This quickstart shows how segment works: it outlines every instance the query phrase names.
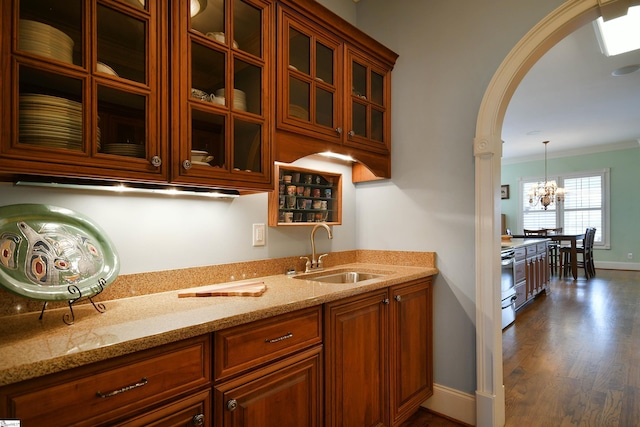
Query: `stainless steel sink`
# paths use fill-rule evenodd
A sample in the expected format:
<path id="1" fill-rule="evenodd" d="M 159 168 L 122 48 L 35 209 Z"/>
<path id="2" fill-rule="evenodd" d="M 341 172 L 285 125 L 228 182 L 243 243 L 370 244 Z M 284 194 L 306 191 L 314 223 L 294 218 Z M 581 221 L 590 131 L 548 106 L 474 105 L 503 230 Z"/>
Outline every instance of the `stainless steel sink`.
<path id="1" fill-rule="evenodd" d="M 294 277 L 297 279 L 315 281 L 329 283 L 356 283 L 361 281 L 383 277 L 384 274 L 354 271 L 343 271 L 341 272 L 329 272 L 310 275 L 302 275 Z"/>

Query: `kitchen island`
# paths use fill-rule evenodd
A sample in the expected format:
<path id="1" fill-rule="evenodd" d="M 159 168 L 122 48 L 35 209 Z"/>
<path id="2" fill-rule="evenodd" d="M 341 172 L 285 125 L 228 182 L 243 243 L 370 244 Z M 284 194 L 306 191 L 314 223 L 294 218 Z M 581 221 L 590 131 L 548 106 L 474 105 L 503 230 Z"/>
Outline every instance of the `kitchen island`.
<path id="1" fill-rule="evenodd" d="M 502 250 L 509 249 L 513 249 L 515 253 L 514 279 L 516 292 L 516 297 L 515 306 L 516 310 L 522 307 L 542 292 L 548 290 L 550 274 L 548 259 L 548 255 L 547 244 L 550 239 L 546 238 L 514 238 L 508 241 L 501 241 Z"/>

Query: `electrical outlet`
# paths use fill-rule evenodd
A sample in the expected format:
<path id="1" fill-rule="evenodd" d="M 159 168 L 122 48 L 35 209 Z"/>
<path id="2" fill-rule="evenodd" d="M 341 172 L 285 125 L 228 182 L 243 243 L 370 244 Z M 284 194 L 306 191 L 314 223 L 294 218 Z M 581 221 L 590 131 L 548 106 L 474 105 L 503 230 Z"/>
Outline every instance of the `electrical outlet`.
<path id="1" fill-rule="evenodd" d="M 263 224 L 253 224 L 253 246 L 265 246 L 266 244 L 266 235 L 265 224 L 261 223 Z"/>
<path id="2" fill-rule="evenodd" d="M 628 259 L 631 260 L 633 259 L 633 253 L 628 253 L 627 256 Z"/>

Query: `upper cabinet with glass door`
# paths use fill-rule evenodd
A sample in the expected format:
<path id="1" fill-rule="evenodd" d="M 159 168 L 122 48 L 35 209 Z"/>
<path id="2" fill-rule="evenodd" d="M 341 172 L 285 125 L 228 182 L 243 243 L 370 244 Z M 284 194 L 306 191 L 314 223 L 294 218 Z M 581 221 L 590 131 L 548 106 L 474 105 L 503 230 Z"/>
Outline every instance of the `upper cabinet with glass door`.
<path id="1" fill-rule="evenodd" d="M 347 79 L 350 83 L 351 92 L 347 97 L 347 112 L 346 116 L 347 130 L 346 144 L 385 154 L 390 153 L 390 108 L 389 103 L 391 94 L 390 85 L 391 71 L 377 64 L 369 58 L 350 48 L 347 48 Z"/>
<path id="2" fill-rule="evenodd" d="M 270 129 L 268 119 L 269 80 L 271 69 L 269 58 L 272 43 L 271 2 L 258 0 L 182 0 L 173 3 L 174 28 L 172 57 L 175 61 L 173 79 L 173 96 L 172 151 L 173 155 L 172 182 L 185 184 L 234 188 L 269 189 L 271 181 Z"/>
<path id="3" fill-rule="evenodd" d="M 30 174 L 154 180 L 167 180 L 166 166 L 161 163 L 166 154 L 160 117 L 161 62 L 167 60 L 159 46 L 164 32 L 161 17 L 166 14 L 159 1 L 145 4 L 144 0 L 98 1 L 72 0 L 18 0 L 2 2 L 2 68 L 10 71 L 3 74 L 3 96 L 2 133 L 0 165 L 4 171 Z"/>
<path id="4" fill-rule="evenodd" d="M 278 34 L 276 132 L 274 143 L 275 161 L 290 162 L 305 156 L 325 151 L 349 155 L 370 170 L 372 178 L 390 178 L 391 71 L 397 58 L 396 54 L 312 0 L 279 0 L 278 4 L 277 29 Z M 358 173 L 359 179 L 366 180 L 366 174 Z"/>
<path id="5" fill-rule="evenodd" d="M 291 130 L 337 143 L 342 139 L 342 124 L 341 79 L 342 59 L 340 42 L 311 22 L 280 7 L 278 16 L 279 28 L 278 58 L 281 85 L 278 92 L 277 124 L 279 128 Z"/>

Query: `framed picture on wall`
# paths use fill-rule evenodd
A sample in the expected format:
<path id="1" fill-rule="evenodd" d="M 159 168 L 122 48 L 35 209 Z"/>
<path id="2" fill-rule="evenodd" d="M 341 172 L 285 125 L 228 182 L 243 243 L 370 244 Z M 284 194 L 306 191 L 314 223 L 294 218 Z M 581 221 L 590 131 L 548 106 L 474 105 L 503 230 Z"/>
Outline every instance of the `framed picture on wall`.
<path id="1" fill-rule="evenodd" d="M 501 199 L 509 199 L 509 185 L 501 185 Z"/>

